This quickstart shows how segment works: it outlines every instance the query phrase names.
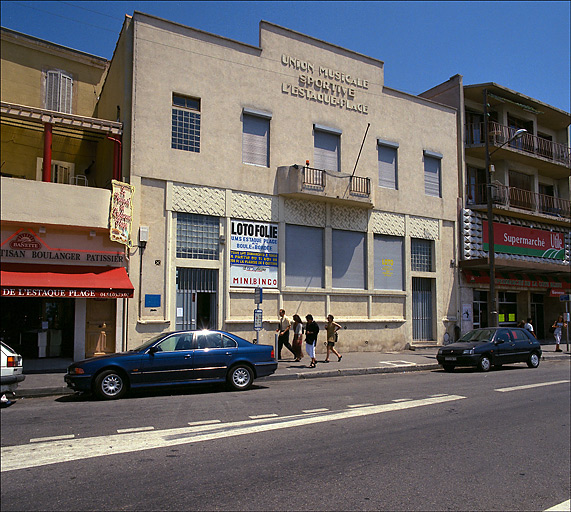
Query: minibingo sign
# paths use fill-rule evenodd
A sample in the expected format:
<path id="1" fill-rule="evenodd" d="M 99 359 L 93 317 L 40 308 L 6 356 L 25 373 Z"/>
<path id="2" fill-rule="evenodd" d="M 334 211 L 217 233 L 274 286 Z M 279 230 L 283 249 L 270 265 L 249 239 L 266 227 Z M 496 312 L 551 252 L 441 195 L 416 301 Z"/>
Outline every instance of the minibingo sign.
<path id="1" fill-rule="evenodd" d="M 118 242 L 126 245 L 130 245 L 131 228 L 133 212 L 132 203 L 132 197 L 135 187 L 127 183 L 112 180 L 112 192 L 110 218 L 110 240 Z"/>
<path id="2" fill-rule="evenodd" d="M 230 269 L 231 287 L 250 287 L 277 288 L 278 282 L 278 226 L 274 224 L 233 219 L 231 223 Z"/>

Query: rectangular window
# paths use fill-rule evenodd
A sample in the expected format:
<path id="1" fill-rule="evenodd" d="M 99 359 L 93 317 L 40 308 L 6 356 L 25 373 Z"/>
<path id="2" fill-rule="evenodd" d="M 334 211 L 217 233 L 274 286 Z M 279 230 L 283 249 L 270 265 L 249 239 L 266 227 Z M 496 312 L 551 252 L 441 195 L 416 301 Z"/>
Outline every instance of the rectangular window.
<path id="1" fill-rule="evenodd" d="M 72 114 L 72 108 L 73 78 L 68 74 L 64 72 L 55 70 L 46 71 L 45 102 L 45 108 L 48 110 Z"/>
<path id="2" fill-rule="evenodd" d="M 199 99 L 173 94 L 172 119 L 172 127 L 171 148 L 194 152 L 200 152 L 200 123 L 201 119 L 200 108 L 200 101 Z"/>
<path id="3" fill-rule="evenodd" d="M 433 272 L 433 241 L 413 238 L 411 241 L 411 271 L 429 272 Z"/>
<path id="4" fill-rule="evenodd" d="M 176 254 L 177 258 L 185 258 L 215 260 L 219 260 L 219 242 L 220 236 L 219 221 L 218 217 L 184 213 L 177 213 L 177 227 Z"/>
<path id="5" fill-rule="evenodd" d="M 292 225 L 286 224 L 286 286 L 297 286 L 307 288 L 323 288 L 324 285 L 323 228 Z"/>
<path id="6" fill-rule="evenodd" d="M 378 140 L 378 156 L 379 178 L 379 186 L 392 189 L 398 189 L 398 171 L 397 156 L 398 144 Z"/>
<path id="7" fill-rule="evenodd" d="M 403 256 L 403 238 L 391 236 L 379 235 L 374 235 L 374 288 L 378 290 L 404 290 L 403 271 L 403 265 L 404 261 Z"/>
<path id="8" fill-rule="evenodd" d="M 344 288 L 365 289 L 365 234 L 358 232 L 339 230 L 332 230 L 332 286 L 335 288 Z"/>
<path id="9" fill-rule="evenodd" d="M 270 118 L 264 116 L 254 115 L 244 112 L 243 117 L 242 155 L 242 163 L 257 165 L 265 167 L 269 167 L 269 145 L 270 123 Z"/>
<path id="10" fill-rule="evenodd" d="M 441 197 L 441 163 L 442 155 L 424 150 L 424 166 L 425 188 L 425 194 L 430 196 Z"/>
<path id="11" fill-rule="evenodd" d="M 314 132 L 314 167 L 318 169 L 334 171 L 340 171 L 340 132 L 329 131 L 315 127 Z"/>

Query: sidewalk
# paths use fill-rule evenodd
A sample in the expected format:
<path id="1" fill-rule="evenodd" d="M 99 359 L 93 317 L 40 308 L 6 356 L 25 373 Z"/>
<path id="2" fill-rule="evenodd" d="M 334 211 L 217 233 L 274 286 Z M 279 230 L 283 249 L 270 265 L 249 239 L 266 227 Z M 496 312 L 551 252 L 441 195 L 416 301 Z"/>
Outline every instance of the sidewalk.
<path id="1" fill-rule="evenodd" d="M 439 368 L 436 358 L 438 347 L 430 347 L 396 352 L 351 352 L 343 354 L 341 362 L 337 362 L 337 358 L 332 354 L 329 363 L 323 363 L 325 354 L 317 354 L 317 368 L 308 368 L 310 359 L 306 356 L 299 362 L 295 362 L 289 352 L 284 348 L 285 359 L 279 361 L 278 368 L 274 374 L 261 380 L 287 380 L 357 375 L 379 373 L 401 373 L 414 371 L 431 370 Z M 26 379 L 17 387 L 16 398 L 65 395 L 74 393 L 71 389 L 67 387 L 64 381 L 65 370 L 55 373 L 40 373 L 26 374 Z M 566 351 L 559 353 L 554 353 L 554 345 L 542 345 L 543 353 L 542 360 L 559 359 L 571 359 L 571 353 Z M 565 350 L 565 343 L 560 346 Z"/>

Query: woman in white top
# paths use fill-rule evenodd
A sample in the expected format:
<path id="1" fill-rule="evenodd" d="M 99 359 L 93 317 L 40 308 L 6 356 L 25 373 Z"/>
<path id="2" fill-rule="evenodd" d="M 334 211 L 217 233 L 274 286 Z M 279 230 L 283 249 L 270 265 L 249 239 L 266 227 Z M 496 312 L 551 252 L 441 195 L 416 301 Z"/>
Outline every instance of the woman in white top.
<path id="1" fill-rule="evenodd" d="M 552 328 L 555 329 L 553 333 L 556 341 L 556 347 L 555 352 L 562 352 L 559 346 L 560 346 L 562 334 L 562 328 L 567 326 L 567 322 L 564 321 L 562 315 L 559 315 L 558 319 L 553 323 Z"/>

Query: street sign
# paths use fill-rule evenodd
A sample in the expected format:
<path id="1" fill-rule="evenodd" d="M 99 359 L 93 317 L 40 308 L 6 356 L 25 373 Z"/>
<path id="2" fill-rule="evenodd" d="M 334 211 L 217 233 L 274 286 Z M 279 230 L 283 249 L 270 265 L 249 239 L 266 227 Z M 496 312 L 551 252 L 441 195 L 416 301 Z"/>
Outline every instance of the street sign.
<path id="1" fill-rule="evenodd" d="M 256 287 L 255 290 L 255 304 L 261 304 L 263 300 L 263 288 L 260 287 Z"/>
<path id="2" fill-rule="evenodd" d="M 254 312 L 254 330 L 258 331 L 262 330 L 262 321 L 263 311 L 260 309 L 255 309 Z"/>
<path id="3" fill-rule="evenodd" d="M 560 303 L 561 302 L 570 302 L 571 300 L 571 295 L 567 294 L 565 295 L 563 295 L 559 296 Z"/>

